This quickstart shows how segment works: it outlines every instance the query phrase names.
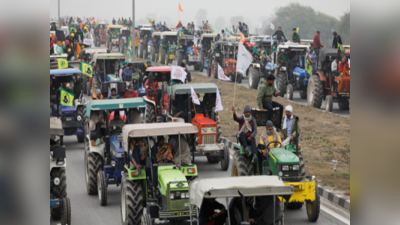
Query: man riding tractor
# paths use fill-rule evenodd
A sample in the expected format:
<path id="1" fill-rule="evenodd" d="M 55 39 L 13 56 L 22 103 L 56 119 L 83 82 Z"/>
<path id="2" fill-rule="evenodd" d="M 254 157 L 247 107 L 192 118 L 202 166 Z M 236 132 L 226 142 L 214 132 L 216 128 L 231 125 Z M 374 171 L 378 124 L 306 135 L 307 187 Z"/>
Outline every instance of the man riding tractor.
<path id="1" fill-rule="evenodd" d="M 167 32 L 162 32 L 161 37 L 160 54 L 160 58 L 159 62 L 162 64 L 167 65 L 173 60 L 175 59 L 175 55 L 177 46 L 177 33 L 174 31 L 165 31 Z"/>
<path id="2" fill-rule="evenodd" d="M 140 41 L 138 52 L 139 55 L 137 56 L 140 58 L 147 59 L 148 53 L 148 44 L 149 42 L 152 38 L 152 32 L 151 28 L 143 27 L 139 29 Z"/>
<path id="3" fill-rule="evenodd" d="M 211 75 L 212 55 L 211 53 L 210 55 L 210 51 L 212 51 L 213 43 L 217 34 L 210 34 L 204 33 L 206 34 L 201 34 L 200 41 L 200 45 L 199 43 L 198 49 L 200 52 L 200 57 L 201 57 L 200 61 L 203 62 L 203 66 L 200 67 L 200 73 L 204 67 L 205 69 L 206 67 L 209 78 Z"/>
<path id="4" fill-rule="evenodd" d="M 152 37 L 152 41 L 150 49 L 150 60 L 154 62 L 159 62 L 160 57 L 159 55 L 160 53 L 161 37 L 162 32 L 153 32 Z"/>
<path id="5" fill-rule="evenodd" d="M 195 71 L 200 69 L 202 64 L 198 55 L 197 51 L 195 51 L 194 46 L 195 43 L 193 41 L 194 37 L 195 36 L 186 34 L 179 37 L 178 38 L 178 45 L 177 49 L 176 54 L 177 65 L 181 65 L 184 59 L 186 63 L 186 65 L 191 66 L 193 65 Z"/>
<path id="6" fill-rule="evenodd" d="M 234 82 L 241 83 L 244 75 L 236 73 L 236 68 L 238 48 L 238 42 L 224 41 L 225 42 L 219 41 L 213 44 L 214 47 L 213 62 L 211 68 L 211 76 L 218 80 L 218 63 L 222 67 L 225 75 L 230 77 L 231 81 Z"/>
<path id="7" fill-rule="evenodd" d="M 120 37 L 119 39 L 120 33 L 120 29 L 124 27 L 120 25 L 108 25 L 107 28 L 109 33 L 109 37 L 107 40 L 106 46 L 107 46 L 110 51 L 112 51 L 112 47 L 115 46 L 119 49 L 117 50 L 120 51 Z"/>

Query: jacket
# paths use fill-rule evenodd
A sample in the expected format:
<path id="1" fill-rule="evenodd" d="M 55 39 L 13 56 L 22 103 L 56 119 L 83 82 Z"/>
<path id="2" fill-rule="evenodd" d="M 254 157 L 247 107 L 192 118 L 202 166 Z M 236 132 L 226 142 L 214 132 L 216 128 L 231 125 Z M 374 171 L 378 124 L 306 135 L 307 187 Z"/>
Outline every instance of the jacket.
<path id="1" fill-rule="evenodd" d="M 313 40 L 313 48 L 315 49 L 319 49 L 323 47 L 325 47 L 321 44 L 320 39 L 320 35 L 317 33 L 316 33 Z"/>
<path id="2" fill-rule="evenodd" d="M 337 43 L 340 42 L 338 43 L 342 44 L 342 41 L 340 36 L 338 34 L 336 39 L 336 37 L 334 37 L 332 44 L 332 48 L 337 48 Z"/>
<path id="3" fill-rule="evenodd" d="M 251 137 L 254 138 L 256 136 L 257 132 L 257 125 L 256 121 L 253 116 L 252 119 L 249 123 L 252 128 L 252 131 L 247 132 L 246 135 L 247 137 Z M 237 117 L 236 113 L 233 114 L 233 119 L 237 122 L 239 123 L 239 130 L 241 129 L 245 122 L 243 115 Z"/>
<path id="4" fill-rule="evenodd" d="M 282 38 L 283 36 L 286 41 L 286 38 L 283 32 L 284 31 L 278 30 L 271 36 L 275 36 L 276 35 L 277 36 L 277 40 L 282 40 Z"/>
<path id="5" fill-rule="evenodd" d="M 295 137 L 296 137 L 296 132 L 295 128 L 296 118 L 298 119 L 298 124 L 300 123 L 299 121 L 299 117 L 293 114 L 292 129 L 291 128 L 292 136 Z M 281 130 L 281 136 L 284 141 L 287 137 L 288 139 L 287 134 L 287 128 Z M 284 116 L 282 120 L 282 127 L 284 122 L 284 121 L 286 118 L 286 116 Z M 300 135 L 301 132 L 300 125 L 299 124 L 298 131 Z"/>
<path id="6" fill-rule="evenodd" d="M 296 33 L 294 34 L 293 34 L 292 38 L 293 42 L 301 43 L 300 42 L 301 40 L 299 35 L 300 34 Z"/>
<path id="7" fill-rule="evenodd" d="M 260 88 L 258 92 L 257 98 L 257 102 L 260 109 L 264 108 L 263 107 L 263 102 L 267 102 L 272 103 L 272 98 L 274 94 L 275 96 L 276 90 L 276 89 L 274 85 L 271 86 L 270 87 L 264 79 L 260 84 Z"/>

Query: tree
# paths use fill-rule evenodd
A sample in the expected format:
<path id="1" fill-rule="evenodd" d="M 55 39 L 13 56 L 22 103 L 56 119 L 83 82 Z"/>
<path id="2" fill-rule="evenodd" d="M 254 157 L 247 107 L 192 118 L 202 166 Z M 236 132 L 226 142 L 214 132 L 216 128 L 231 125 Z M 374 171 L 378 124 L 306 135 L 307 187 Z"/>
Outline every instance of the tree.
<path id="1" fill-rule="evenodd" d="M 350 44 L 350 12 L 346 12 L 342 17 L 341 15 L 341 19 L 337 24 L 336 29 L 337 33 L 341 36 L 343 44 Z"/>
<path id="2" fill-rule="evenodd" d="M 196 24 L 199 25 L 203 24 L 202 23 L 202 21 L 206 21 L 207 19 L 207 11 L 205 9 L 201 9 L 197 11 L 195 15 L 196 20 Z"/>

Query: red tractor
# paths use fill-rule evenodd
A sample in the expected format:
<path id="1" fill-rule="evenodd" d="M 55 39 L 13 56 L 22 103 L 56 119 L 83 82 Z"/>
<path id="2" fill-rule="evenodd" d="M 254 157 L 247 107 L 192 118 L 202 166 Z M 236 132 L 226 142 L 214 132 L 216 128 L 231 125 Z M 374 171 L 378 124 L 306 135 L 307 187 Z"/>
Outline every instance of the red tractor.
<path id="1" fill-rule="evenodd" d="M 350 90 L 350 69 L 347 74 L 340 74 L 335 71 L 331 71 L 331 65 L 333 61 L 332 59 L 338 57 L 338 49 L 321 49 L 319 55 L 319 60 L 316 71 L 314 71 L 308 82 L 307 93 L 307 97 L 308 105 L 317 108 L 321 108 L 322 100 L 325 99 L 325 110 L 332 112 L 332 106 L 334 101 L 338 102 L 340 110 L 349 110 Z M 346 52 L 344 54 L 349 60 L 350 55 Z M 339 62 L 342 61 L 339 58 Z M 338 64 L 339 69 L 339 63 Z"/>
<path id="2" fill-rule="evenodd" d="M 211 67 L 211 76 L 212 76 L 216 79 L 218 79 L 218 64 L 221 66 L 224 71 L 225 75 L 230 77 L 232 82 L 235 82 L 235 80 L 239 83 L 241 83 L 243 78 L 243 74 L 238 74 L 238 76 L 236 79 L 236 68 L 237 60 L 238 46 L 238 42 L 224 41 L 219 41 L 213 44 L 214 51 L 213 56 L 213 61 Z"/>

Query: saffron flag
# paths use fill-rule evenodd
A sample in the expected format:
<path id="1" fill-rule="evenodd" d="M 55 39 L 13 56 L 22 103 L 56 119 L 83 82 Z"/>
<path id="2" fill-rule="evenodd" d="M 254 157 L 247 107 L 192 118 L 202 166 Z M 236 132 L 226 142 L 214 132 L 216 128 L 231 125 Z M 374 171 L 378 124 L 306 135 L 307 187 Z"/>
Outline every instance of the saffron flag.
<path id="1" fill-rule="evenodd" d="M 224 71 L 218 62 L 218 79 L 222 80 L 223 81 L 230 81 L 230 77 L 229 79 L 224 73 Z"/>
<path id="2" fill-rule="evenodd" d="M 191 85 L 191 90 L 192 102 L 197 105 L 200 105 L 200 102 L 197 95 L 194 90 L 192 86 Z"/>
<path id="3" fill-rule="evenodd" d="M 81 69 L 82 73 L 88 76 L 88 77 L 92 77 L 93 73 L 93 70 L 91 64 L 83 62 L 82 60 L 81 63 Z"/>
<path id="4" fill-rule="evenodd" d="M 74 99 L 74 95 L 71 93 L 62 88 L 60 90 L 60 105 L 67 106 L 73 106 Z"/>
<path id="5" fill-rule="evenodd" d="M 239 43 L 238 54 L 237 64 L 236 67 L 236 71 L 244 75 L 247 69 L 252 62 L 253 60 L 253 58 L 250 52 L 249 53 L 243 45 L 244 44 Z"/>
<path id="6" fill-rule="evenodd" d="M 181 7 L 180 2 L 179 4 L 179 11 L 184 12 L 182 8 Z"/>
<path id="7" fill-rule="evenodd" d="M 68 68 L 68 61 L 65 59 L 57 59 L 58 65 L 58 69 Z"/>
<path id="8" fill-rule="evenodd" d="M 182 67 L 178 66 L 171 66 L 171 79 L 174 80 L 174 79 L 177 80 L 181 80 L 183 84 L 184 82 L 185 84 L 185 81 L 187 74 Z"/>
<path id="9" fill-rule="evenodd" d="M 215 112 L 220 111 L 224 110 L 223 109 L 222 103 L 220 95 L 219 90 L 220 89 L 216 88 L 216 99 L 215 108 Z"/>

